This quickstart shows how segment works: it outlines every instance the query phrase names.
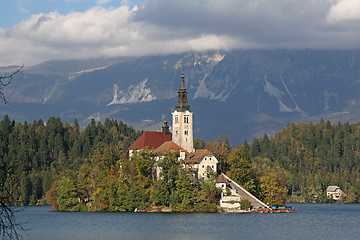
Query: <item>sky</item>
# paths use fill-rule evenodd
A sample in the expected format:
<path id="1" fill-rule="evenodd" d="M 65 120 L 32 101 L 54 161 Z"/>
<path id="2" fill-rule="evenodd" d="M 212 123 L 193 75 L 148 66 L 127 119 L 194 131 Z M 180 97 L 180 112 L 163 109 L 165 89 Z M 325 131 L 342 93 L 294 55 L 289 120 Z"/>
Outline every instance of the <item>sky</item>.
<path id="1" fill-rule="evenodd" d="M 182 0 L 178 1 L 168 0 L 0 0 L 0 66 L 19 65 L 31 66 L 48 60 L 61 59 L 77 59 L 103 57 L 159 55 L 197 51 L 243 49 L 279 49 L 360 49 L 360 0 Z"/>

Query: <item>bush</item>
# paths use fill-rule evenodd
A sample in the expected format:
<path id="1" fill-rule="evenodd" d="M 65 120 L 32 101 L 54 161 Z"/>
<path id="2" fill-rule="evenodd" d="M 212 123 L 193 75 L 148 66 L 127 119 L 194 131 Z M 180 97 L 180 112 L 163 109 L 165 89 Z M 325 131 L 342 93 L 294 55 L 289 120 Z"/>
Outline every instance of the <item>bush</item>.
<path id="1" fill-rule="evenodd" d="M 241 199 L 240 201 L 241 209 L 244 210 L 248 210 L 251 206 L 251 202 L 249 200 L 245 199 Z"/>

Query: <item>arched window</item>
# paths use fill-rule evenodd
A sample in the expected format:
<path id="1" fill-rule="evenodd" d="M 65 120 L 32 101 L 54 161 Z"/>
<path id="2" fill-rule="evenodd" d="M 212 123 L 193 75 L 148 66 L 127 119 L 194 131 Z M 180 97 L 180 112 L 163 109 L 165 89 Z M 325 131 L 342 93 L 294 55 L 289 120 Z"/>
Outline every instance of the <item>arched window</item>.
<path id="1" fill-rule="evenodd" d="M 184 123 L 189 123 L 189 116 L 184 116 Z"/>

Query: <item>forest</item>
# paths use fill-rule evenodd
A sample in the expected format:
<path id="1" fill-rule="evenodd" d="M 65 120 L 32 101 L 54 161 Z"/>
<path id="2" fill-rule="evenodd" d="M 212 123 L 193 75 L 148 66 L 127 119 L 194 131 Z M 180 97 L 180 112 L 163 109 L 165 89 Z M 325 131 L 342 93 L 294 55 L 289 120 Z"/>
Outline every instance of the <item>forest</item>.
<path id="1" fill-rule="evenodd" d="M 45 123 L 40 119 L 30 124 L 26 122 L 22 123 L 11 121 L 7 114 L 0 123 L 0 169 L 1 199 L 10 205 L 33 205 L 43 198 L 56 179 L 62 176 L 70 175 L 78 171 L 84 160 L 90 157 L 96 149 L 99 143 L 106 144 L 118 143 L 120 150 L 126 149 L 142 133 L 123 123 L 112 120 L 106 120 L 103 125 L 92 120 L 88 126 L 81 128 L 77 120 L 70 124 L 61 122 L 60 118 L 50 117 Z"/>
<path id="2" fill-rule="evenodd" d="M 62 123 L 60 118 L 51 117 L 45 123 L 41 119 L 30 123 L 18 123 L 6 116 L 0 123 L 0 174 L 1 200 L 9 205 L 25 205 L 48 204 L 61 211 L 132 211 L 136 208 L 148 209 L 155 206 L 166 207 L 174 211 L 186 211 L 211 212 L 218 211 L 217 207 L 220 194 L 214 183 L 217 173 L 210 173 L 207 180 L 198 180 L 178 159 L 176 153 L 171 153 L 158 162 L 154 162 L 151 151 L 141 151 L 129 160 L 126 149 L 143 133 L 120 121 L 106 119 L 103 124 L 92 119 L 88 126 L 80 127 L 76 119 L 71 123 Z M 265 134 L 263 138 L 254 138 L 252 143 L 245 142 L 235 148 L 231 148 L 228 137 L 220 137 L 214 141 L 206 141 L 202 139 L 195 139 L 194 144 L 195 148 L 206 148 L 212 152 L 219 161 L 219 172 L 225 173 L 266 203 L 283 206 L 285 202 L 326 202 L 326 188 L 330 185 L 338 185 L 346 194 L 345 202 L 359 202 L 360 182 L 359 178 L 360 124 L 339 123 L 335 124 L 321 120 L 319 123 L 298 123 L 290 124 L 271 138 Z M 154 167 L 161 167 L 161 177 L 155 177 L 153 171 Z"/>
<path id="3" fill-rule="evenodd" d="M 216 206 L 219 192 L 216 188 L 213 180 L 198 182 L 189 170 L 183 168 L 175 154 L 170 154 L 157 164 L 162 170 L 162 179 L 155 180 L 152 173 L 154 162 L 151 151 L 145 151 L 137 154 L 130 160 L 127 155 L 127 149 L 142 133 L 123 123 L 107 119 L 104 124 L 96 123 L 93 118 L 88 126 L 81 128 L 76 120 L 72 123 L 62 123 L 60 118 L 51 117 L 45 122 L 39 120 L 32 123 L 18 123 L 6 116 L 0 123 L 0 184 L 1 190 L 0 199 L 8 205 L 23 205 L 48 204 L 61 211 L 132 211 L 136 208 L 147 208 L 152 204 L 163 206 L 171 206 L 174 211 L 218 211 Z"/>
<path id="4" fill-rule="evenodd" d="M 345 192 L 346 196 L 343 202 L 355 203 L 360 201 L 359 195 L 360 189 L 360 123 L 333 123 L 321 119 L 318 123 L 293 123 L 277 133 L 270 140 L 266 133 L 262 139 L 254 138 L 252 144 L 248 145 L 245 141 L 244 145 L 249 148 L 252 164 L 258 168 L 265 165 L 274 170 L 286 180 L 287 197 L 287 201 L 294 202 L 324 202 L 328 201 L 326 194 L 326 188 L 331 185 L 337 185 Z"/>

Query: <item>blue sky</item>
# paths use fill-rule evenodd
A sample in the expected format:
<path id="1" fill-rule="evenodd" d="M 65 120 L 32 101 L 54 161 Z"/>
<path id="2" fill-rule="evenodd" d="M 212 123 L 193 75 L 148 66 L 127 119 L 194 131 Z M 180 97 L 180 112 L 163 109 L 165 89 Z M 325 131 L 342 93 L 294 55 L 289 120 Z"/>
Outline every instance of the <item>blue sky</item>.
<path id="1" fill-rule="evenodd" d="M 246 49 L 360 49 L 360 0 L 183 0 L 179 1 L 169 0 L 29 0 L 1 0 L 0 31 L 0 66 L 25 64 L 27 66 L 54 59 L 77 59 L 103 57 L 161 55 L 181 53 L 191 51 Z"/>
<path id="2" fill-rule="evenodd" d="M 24 21 L 34 14 L 45 13 L 56 11 L 62 14 L 65 14 L 76 11 L 77 12 L 83 12 L 90 8 L 97 6 L 101 6 L 107 8 L 114 7 L 116 8 L 120 6 L 125 3 L 129 4 L 131 6 L 138 4 L 142 0 L 130 0 L 126 1 L 116 0 L 44 0 L 1 0 L 0 28 L 10 28 L 22 21 Z"/>

